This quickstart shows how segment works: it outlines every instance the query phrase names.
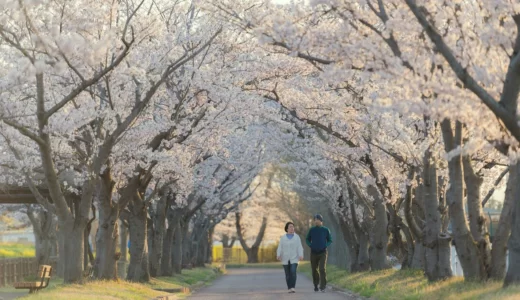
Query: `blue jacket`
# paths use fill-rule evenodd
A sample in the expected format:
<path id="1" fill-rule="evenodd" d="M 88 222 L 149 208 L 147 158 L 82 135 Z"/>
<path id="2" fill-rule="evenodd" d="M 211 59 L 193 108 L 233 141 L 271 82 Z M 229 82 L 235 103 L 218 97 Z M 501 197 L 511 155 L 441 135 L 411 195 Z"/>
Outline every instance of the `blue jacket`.
<path id="1" fill-rule="evenodd" d="M 306 240 L 307 245 L 311 248 L 311 252 L 317 254 L 325 252 L 328 246 L 332 243 L 332 239 L 330 231 L 327 227 L 323 226 L 317 227 L 319 226 L 313 226 L 309 231 L 307 235 Z"/>

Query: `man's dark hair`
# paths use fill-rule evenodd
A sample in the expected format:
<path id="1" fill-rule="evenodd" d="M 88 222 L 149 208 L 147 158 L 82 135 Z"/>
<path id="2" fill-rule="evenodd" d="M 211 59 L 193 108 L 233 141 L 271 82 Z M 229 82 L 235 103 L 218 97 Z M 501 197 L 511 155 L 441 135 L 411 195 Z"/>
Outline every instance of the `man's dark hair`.
<path id="1" fill-rule="evenodd" d="M 285 226 L 285 232 L 288 232 L 288 228 L 291 223 L 294 227 L 294 223 L 290 222 L 287 222 Z"/>

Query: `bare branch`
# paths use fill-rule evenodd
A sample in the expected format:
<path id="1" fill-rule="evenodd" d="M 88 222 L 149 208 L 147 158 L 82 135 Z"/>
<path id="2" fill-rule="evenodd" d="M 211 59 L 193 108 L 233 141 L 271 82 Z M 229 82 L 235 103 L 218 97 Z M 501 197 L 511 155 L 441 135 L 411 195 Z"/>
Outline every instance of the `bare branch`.
<path id="1" fill-rule="evenodd" d="M 14 128 L 20 132 L 23 135 L 29 138 L 35 142 L 39 145 L 43 145 L 44 143 L 43 139 L 42 139 L 36 134 L 32 132 L 27 128 L 20 124 L 12 120 L 7 119 L 2 117 L 0 117 L 0 118 L 5 124 L 10 126 Z"/>
<path id="2" fill-rule="evenodd" d="M 435 45 L 437 50 L 446 60 L 458 78 L 464 83 L 464 87 L 471 91 L 498 117 L 503 121 L 505 125 L 515 138 L 520 141 L 520 128 L 517 123 L 517 119 L 515 113 L 517 111 L 509 111 L 492 97 L 485 89 L 481 87 L 462 65 L 457 59 L 450 48 L 445 42 L 434 26 L 430 23 L 417 5 L 415 0 L 405 0 L 408 6 L 427 34 Z M 514 65 L 514 69 L 520 66 L 520 55 L 514 55 L 510 63 L 510 68 L 508 71 L 508 75 Z M 502 92 L 502 96 L 512 94 L 508 90 L 507 93 Z M 518 91 L 517 89 L 515 99 L 518 95 Z M 504 84 L 505 89 L 508 85 Z"/>

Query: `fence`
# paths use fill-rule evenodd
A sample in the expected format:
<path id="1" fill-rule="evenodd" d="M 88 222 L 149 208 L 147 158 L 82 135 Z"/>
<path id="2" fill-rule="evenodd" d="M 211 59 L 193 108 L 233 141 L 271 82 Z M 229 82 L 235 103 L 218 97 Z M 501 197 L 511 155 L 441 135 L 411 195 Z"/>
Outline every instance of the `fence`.
<path id="1" fill-rule="evenodd" d="M 225 248 L 221 245 L 214 245 L 213 248 L 213 262 L 224 262 L 230 264 L 243 264 L 247 263 L 247 255 L 243 248 L 238 246 L 234 246 L 233 248 Z M 277 246 L 265 246 L 259 248 L 258 257 L 258 262 L 263 263 L 276 262 L 276 252 Z"/>
<path id="2" fill-rule="evenodd" d="M 38 271 L 39 266 L 35 258 L 0 258 L 0 287 L 4 287 L 9 286 L 16 282 L 23 281 L 25 277 L 36 276 Z M 56 259 L 52 259 L 50 263 L 53 269 L 53 273 L 55 272 L 57 264 Z"/>

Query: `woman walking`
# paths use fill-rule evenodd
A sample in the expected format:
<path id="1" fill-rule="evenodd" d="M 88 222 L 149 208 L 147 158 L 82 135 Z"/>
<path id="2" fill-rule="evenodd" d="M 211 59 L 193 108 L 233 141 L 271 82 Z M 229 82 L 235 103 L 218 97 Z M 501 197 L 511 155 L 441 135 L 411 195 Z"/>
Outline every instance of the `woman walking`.
<path id="1" fill-rule="evenodd" d="M 285 271 L 287 286 L 290 293 L 295 293 L 295 288 L 297 273 L 298 262 L 303 259 L 303 250 L 302 243 L 299 236 L 295 232 L 294 224 L 292 222 L 288 222 L 285 226 L 285 233 L 280 239 L 277 251 L 277 259 L 282 262 Z"/>

